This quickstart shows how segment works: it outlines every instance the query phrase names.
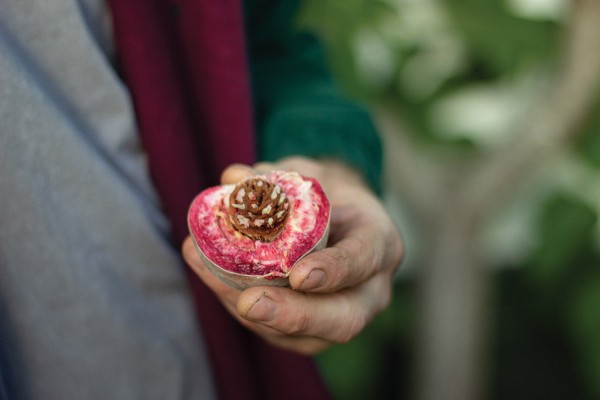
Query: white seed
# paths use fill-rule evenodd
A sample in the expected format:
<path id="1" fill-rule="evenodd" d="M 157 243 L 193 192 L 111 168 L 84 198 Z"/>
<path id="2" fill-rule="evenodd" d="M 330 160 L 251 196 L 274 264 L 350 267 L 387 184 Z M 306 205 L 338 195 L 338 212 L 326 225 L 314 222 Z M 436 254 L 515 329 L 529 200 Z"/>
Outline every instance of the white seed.
<path id="1" fill-rule="evenodd" d="M 259 208 L 258 207 L 258 205 L 254 203 L 251 205 L 253 209 Z"/>
<path id="2" fill-rule="evenodd" d="M 268 220 L 268 224 L 271 226 L 273 226 L 273 223 L 274 221 L 272 217 L 271 216 Z"/>
<path id="3" fill-rule="evenodd" d="M 276 199 L 278 195 L 281 191 L 281 189 L 279 185 L 276 185 L 272 193 L 271 194 L 271 199 L 274 200 Z"/>
<path id="4" fill-rule="evenodd" d="M 236 203 L 232 204 L 232 207 L 236 208 L 240 210 L 245 210 L 246 208 L 245 204 L 234 204 Z"/>
<path id="5" fill-rule="evenodd" d="M 262 219 L 257 219 L 254 221 L 254 225 L 258 227 L 260 227 L 266 222 Z"/>
<path id="6" fill-rule="evenodd" d="M 282 204 L 285 199 L 285 193 L 281 193 L 278 203 L 279 205 Z"/>
<path id="7" fill-rule="evenodd" d="M 238 203 L 242 203 L 243 202 L 243 198 L 245 194 L 245 189 L 243 188 L 241 188 L 238 192 L 236 196 L 236 200 Z"/>
<path id="8" fill-rule="evenodd" d="M 238 214 L 239 215 L 236 215 L 239 224 L 247 228 L 249 227 L 249 219 L 243 216 Z"/>
<path id="9" fill-rule="evenodd" d="M 257 183 L 257 187 L 262 187 L 263 185 L 263 181 L 258 181 Z"/>
<path id="10" fill-rule="evenodd" d="M 276 213 L 276 217 L 279 219 L 281 219 L 283 215 L 286 212 L 283 210 L 281 211 L 280 211 Z"/>
<path id="11" fill-rule="evenodd" d="M 256 196 L 254 192 L 250 191 L 248 194 L 248 198 L 252 201 L 254 201 L 256 198 Z"/>
<path id="12" fill-rule="evenodd" d="M 270 213 L 271 213 L 272 209 L 272 207 L 270 204 L 264 208 L 261 213 L 264 215 L 266 215 Z"/>

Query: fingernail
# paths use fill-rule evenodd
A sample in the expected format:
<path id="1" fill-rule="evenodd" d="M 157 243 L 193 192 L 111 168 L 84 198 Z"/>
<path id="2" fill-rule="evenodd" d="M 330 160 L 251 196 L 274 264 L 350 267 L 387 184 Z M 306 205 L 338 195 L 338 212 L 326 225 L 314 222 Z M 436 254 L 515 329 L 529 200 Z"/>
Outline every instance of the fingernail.
<path id="1" fill-rule="evenodd" d="M 267 322 L 273 320 L 277 315 L 279 307 L 278 305 L 265 295 L 262 295 L 251 307 L 247 313 L 245 317 L 250 320 L 258 321 L 263 322 Z"/>
<path id="2" fill-rule="evenodd" d="M 313 269 L 299 286 L 299 289 L 304 290 L 312 290 L 318 288 L 324 284 L 326 279 L 326 275 L 324 271 L 320 269 Z"/>

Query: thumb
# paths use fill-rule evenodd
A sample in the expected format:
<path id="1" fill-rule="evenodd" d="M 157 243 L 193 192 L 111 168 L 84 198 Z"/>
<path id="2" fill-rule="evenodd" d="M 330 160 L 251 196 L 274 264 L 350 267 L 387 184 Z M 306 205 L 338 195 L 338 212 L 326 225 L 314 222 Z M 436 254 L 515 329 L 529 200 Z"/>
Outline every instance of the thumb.
<path id="1" fill-rule="evenodd" d="M 252 167 L 244 164 L 231 164 L 222 172 L 221 177 L 221 184 L 232 184 L 240 181 L 249 176 L 256 174 Z"/>

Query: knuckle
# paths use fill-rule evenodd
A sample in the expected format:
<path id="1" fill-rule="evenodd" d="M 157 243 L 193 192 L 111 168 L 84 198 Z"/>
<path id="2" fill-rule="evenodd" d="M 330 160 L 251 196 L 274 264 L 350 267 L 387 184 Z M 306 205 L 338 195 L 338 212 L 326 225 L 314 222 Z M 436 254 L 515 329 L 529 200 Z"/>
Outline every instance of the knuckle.
<path id="1" fill-rule="evenodd" d="M 378 272 L 382 269 L 381 260 L 377 253 L 376 253 L 374 249 L 370 248 L 365 253 L 365 263 L 368 267 L 364 270 L 370 275 Z"/>
<path id="2" fill-rule="evenodd" d="M 337 338 L 336 343 L 343 344 L 347 343 L 357 336 L 364 328 L 367 322 L 365 315 L 362 313 L 358 313 L 347 320 L 346 326 L 340 330 L 340 336 Z"/>
<path id="3" fill-rule="evenodd" d="M 393 291 L 393 280 L 389 274 L 383 274 L 378 276 L 377 282 L 376 280 L 371 290 L 369 290 L 369 302 L 371 305 L 370 310 L 372 311 L 372 315 L 378 314 L 390 305 L 392 299 Z"/>
<path id="4" fill-rule="evenodd" d="M 379 297 L 379 301 L 376 305 L 376 307 L 375 312 L 378 313 L 382 311 L 390 305 L 392 296 L 392 291 L 391 284 L 387 284 L 389 285 L 385 285 L 385 287 L 382 291 Z"/>
<path id="5" fill-rule="evenodd" d="M 347 250 L 344 248 L 332 248 L 332 262 L 337 266 L 343 265 L 347 265 L 350 263 L 351 259 L 350 255 L 349 255 Z"/>
<path id="6" fill-rule="evenodd" d="M 340 325 L 340 329 L 338 329 L 339 335 L 335 341 L 340 344 L 347 343 L 359 334 L 364 328 L 367 324 L 368 320 L 366 312 L 362 308 L 356 307 L 351 307 L 346 314 L 348 317 L 343 319 L 343 321 Z"/>
<path id="7" fill-rule="evenodd" d="M 348 272 L 352 273 L 357 281 L 363 281 L 380 269 L 380 260 L 372 246 L 367 246 L 362 238 L 354 237 L 351 238 L 347 238 L 344 248 L 344 260 L 350 268 Z"/>
<path id="8" fill-rule="evenodd" d="M 288 334 L 294 336 L 303 334 L 307 330 L 309 319 L 305 312 L 299 312 L 292 317 L 285 326 L 284 331 Z"/>
<path id="9" fill-rule="evenodd" d="M 398 231 L 394 226 L 394 231 L 391 236 L 391 243 L 388 245 L 389 253 L 391 257 L 390 265 L 393 270 L 398 269 L 403 263 L 406 257 L 406 253 L 403 241 Z"/>

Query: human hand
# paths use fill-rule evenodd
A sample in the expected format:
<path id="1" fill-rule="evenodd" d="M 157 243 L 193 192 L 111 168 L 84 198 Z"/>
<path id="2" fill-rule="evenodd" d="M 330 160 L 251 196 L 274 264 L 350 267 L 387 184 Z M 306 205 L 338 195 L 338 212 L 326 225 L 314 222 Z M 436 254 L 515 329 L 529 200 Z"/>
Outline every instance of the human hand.
<path id="1" fill-rule="evenodd" d="M 249 175 L 270 170 L 292 170 L 319 180 L 329 198 L 332 208 L 330 234 L 327 248 L 309 254 L 296 264 L 289 275 L 290 288 L 265 286 L 254 287 L 239 291 L 221 282 L 203 264 L 189 236 L 185 241 L 182 250 L 185 260 L 201 279 L 214 291 L 226 308 L 240 323 L 275 345 L 304 354 L 314 354 L 336 343 L 345 343 L 357 335 L 371 319 L 388 305 L 391 299 L 393 275 L 403 256 L 403 246 L 400 235 L 379 201 L 365 184 L 358 173 L 340 162 L 325 160 L 317 161 L 294 156 L 275 163 L 259 163 L 252 168 L 239 165 L 230 166 L 222 174 L 222 184 L 234 183 Z"/>

